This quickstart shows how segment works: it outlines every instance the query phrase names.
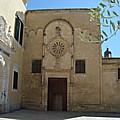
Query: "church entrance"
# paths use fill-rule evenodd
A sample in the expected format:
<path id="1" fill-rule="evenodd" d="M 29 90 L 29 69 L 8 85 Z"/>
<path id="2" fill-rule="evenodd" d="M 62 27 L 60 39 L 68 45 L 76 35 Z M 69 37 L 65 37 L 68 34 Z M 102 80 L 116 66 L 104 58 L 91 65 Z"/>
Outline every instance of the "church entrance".
<path id="1" fill-rule="evenodd" d="M 67 78 L 49 78 L 48 81 L 48 110 L 51 111 L 66 111 L 67 109 Z"/>

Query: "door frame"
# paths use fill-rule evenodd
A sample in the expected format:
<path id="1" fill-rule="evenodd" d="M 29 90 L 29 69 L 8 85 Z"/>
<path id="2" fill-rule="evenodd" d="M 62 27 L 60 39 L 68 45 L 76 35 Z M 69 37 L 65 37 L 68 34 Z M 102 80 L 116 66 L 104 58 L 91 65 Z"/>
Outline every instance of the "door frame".
<path id="1" fill-rule="evenodd" d="M 47 103 L 47 110 L 50 111 L 52 110 L 52 106 L 53 102 L 52 104 L 53 99 L 53 97 L 52 99 L 53 94 L 62 94 L 62 111 L 67 111 L 67 78 L 60 77 L 62 78 L 58 77 L 49 77 L 48 80 L 48 94 L 47 98 L 48 96 Z M 53 85 L 50 89 L 50 84 Z M 64 88 L 61 87 L 65 86 L 64 87 Z M 61 86 L 58 86 L 59 85 Z M 54 86 L 56 87 L 53 87 Z"/>

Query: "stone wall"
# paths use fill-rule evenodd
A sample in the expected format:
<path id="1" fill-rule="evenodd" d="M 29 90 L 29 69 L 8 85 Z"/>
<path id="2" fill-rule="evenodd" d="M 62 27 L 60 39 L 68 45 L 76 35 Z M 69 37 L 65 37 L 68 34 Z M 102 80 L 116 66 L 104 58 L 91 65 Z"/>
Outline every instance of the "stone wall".
<path id="1" fill-rule="evenodd" d="M 101 49 L 100 45 L 94 44 L 90 44 L 87 42 L 83 42 L 79 37 L 80 32 L 88 36 L 90 35 L 94 42 L 94 34 L 99 35 L 99 29 L 94 22 L 90 22 L 89 17 L 89 9 L 68 9 L 66 10 L 35 10 L 26 12 L 26 19 L 25 23 L 27 28 L 25 32 L 25 49 L 24 53 L 23 72 L 23 89 L 22 106 L 26 108 L 30 108 L 47 110 L 48 88 L 48 78 L 67 78 L 67 111 L 80 111 L 80 106 L 83 105 L 90 106 L 95 105 L 100 105 L 101 103 Z M 31 66 L 32 60 L 36 60 L 41 58 L 42 62 L 42 73 L 36 74 L 31 73 Z M 85 60 L 86 64 L 86 73 L 82 74 L 75 74 L 75 60 Z M 34 88 L 30 88 L 32 84 L 34 84 Z M 59 46 L 62 45 L 62 47 Z"/>
<path id="2" fill-rule="evenodd" d="M 118 78 L 118 68 L 120 68 L 120 59 L 118 58 L 104 58 L 103 61 L 103 66 L 102 68 L 103 74 L 102 78 L 103 76 L 102 83 L 102 104 L 106 105 L 104 106 L 109 106 L 109 109 L 112 111 L 116 111 L 116 112 L 120 111 L 120 93 L 119 95 L 120 89 L 120 80 Z"/>

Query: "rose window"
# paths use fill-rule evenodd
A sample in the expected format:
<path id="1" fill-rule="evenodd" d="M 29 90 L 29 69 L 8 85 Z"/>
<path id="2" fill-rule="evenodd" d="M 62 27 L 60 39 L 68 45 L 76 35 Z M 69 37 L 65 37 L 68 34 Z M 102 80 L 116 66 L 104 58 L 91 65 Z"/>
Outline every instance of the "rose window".
<path id="1" fill-rule="evenodd" d="M 54 43 L 52 47 L 52 51 L 56 54 L 60 54 L 63 53 L 64 49 L 64 44 L 62 42 L 58 42 L 58 41 Z"/>
<path id="2" fill-rule="evenodd" d="M 50 52 L 53 56 L 58 57 L 60 57 L 64 55 L 66 51 L 67 47 L 67 42 L 65 40 L 61 39 L 55 39 L 51 41 L 49 45 Z"/>

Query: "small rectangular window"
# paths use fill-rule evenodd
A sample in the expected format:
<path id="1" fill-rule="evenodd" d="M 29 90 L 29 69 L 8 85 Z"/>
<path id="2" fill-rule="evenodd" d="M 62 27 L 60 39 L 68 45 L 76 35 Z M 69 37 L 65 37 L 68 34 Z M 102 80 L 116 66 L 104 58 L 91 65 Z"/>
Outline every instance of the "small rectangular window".
<path id="1" fill-rule="evenodd" d="M 21 21 L 21 25 L 20 36 L 19 44 L 22 46 L 23 33 L 23 23 Z"/>
<path id="2" fill-rule="evenodd" d="M 19 18 L 17 16 L 15 19 L 15 27 L 14 36 L 17 42 L 19 39 L 19 33 L 20 25 Z"/>
<path id="3" fill-rule="evenodd" d="M 18 40 L 18 42 L 22 47 L 22 43 L 23 31 L 23 24 L 19 17 L 17 16 L 15 19 L 15 27 L 14 36 L 16 40 L 17 42 Z"/>
<path id="4" fill-rule="evenodd" d="M 18 89 L 18 72 L 14 71 L 14 75 L 13 82 L 13 89 Z"/>
<path id="5" fill-rule="evenodd" d="M 85 60 L 76 60 L 75 67 L 75 73 L 85 73 Z"/>
<path id="6" fill-rule="evenodd" d="M 41 60 L 33 60 L 32 63 L 32 73 L 41 73 Z"/>
<path id="7" fill-rule="evenodd" d="M 120 79 L 120 68 L 118 68 L 118 79 Z"/>

